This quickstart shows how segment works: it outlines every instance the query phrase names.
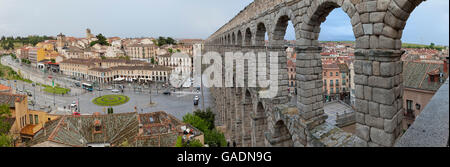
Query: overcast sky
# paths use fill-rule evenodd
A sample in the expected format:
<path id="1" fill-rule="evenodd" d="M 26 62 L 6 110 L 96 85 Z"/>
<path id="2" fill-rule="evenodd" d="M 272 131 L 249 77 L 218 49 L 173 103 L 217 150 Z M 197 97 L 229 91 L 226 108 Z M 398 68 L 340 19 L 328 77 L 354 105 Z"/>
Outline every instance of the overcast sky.
<path id="1" fill-rule="evenodd" d="M 0 0 L 0 36 L 56 35 L 61 32 L 68 36 L 85 37 L 85 28 L 90 28 L 93 34 L 101 33 L 108 37 L 116 36 L 123 37 L 147 37 L 170 36 L 176 38 L 206 38 L 227 22 L 253 0 Z M 420 5 L 412 14 L 403 33 L 403 42 L 428 44 L 432 42 L 445 45 L 449 45 L 449 0 L 428 0 Z M 349 18 L 340 8 L 332 12 L 322 26 L 322 31 L 320 35 L 320 40 L 354 40 L 353 34 Z M 286 37 L 288 39 L 295 39 L 293 28 L 289 28 Z"/>

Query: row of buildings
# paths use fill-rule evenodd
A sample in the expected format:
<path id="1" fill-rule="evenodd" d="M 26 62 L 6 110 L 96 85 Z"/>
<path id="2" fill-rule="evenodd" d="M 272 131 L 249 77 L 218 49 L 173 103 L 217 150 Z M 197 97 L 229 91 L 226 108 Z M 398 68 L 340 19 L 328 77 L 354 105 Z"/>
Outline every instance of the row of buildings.
<path id="1" fill-rule="evenodd" d="M 190 125 L 182 122 L 173 116 L 164 112 L 142 113 L 144 114 L 131 111 L 127 113 L 113 114 L 102 115 L 98 112 L 92 115 L 55 115 L 42 111 L 32 110 L 28 108 L 28 96 L 24 95 L 14 94 L 5 85 L 0 85 L 1 90 L 0 95 L 0 104 L 8 106 L 11 112 L 11 116 L 7 117 L 6 122 L 11 125 L 8 133 L 13 139 L 13 145 L 17 147 L 175 147 L 178 137 L 189 140 L 196 139 L 204 144 L 204 137 L 202 132 Z"/>
<path id="2" fill-rule="evenodd" d="M 167 82 L 169 78 L 172 68 L 148 63 L 143 61 L 136 60 L 116 59 L 88 59 L 72 58 L 60 62 L 60 69 L 62 74 L 76 77 L 87 80 L 96 81 L 99 83 L 108 83 L 119 80 L 136 81 L 156 81 Z"/>
<path id="3" fill-rule="evenodd" d="M 90 29 L 86 29 L 86 38 L 81 38 L 67 37 L 62 34 L 57 35 L 56 40 L 49 40 L 39 43 L 35 46 L 26 46 L 15 51 L 18 58 L 30 60 L 32 67 L 42 70 L 49 70 L 78 78 L 106 83 L 119 79 L 130 81 L 136 80 L 141 81 L 158 81 L 167 82 L 172 71 L 191 74 L 192 76 L 193 64 L 194 47 L 202 47 L 194 44 L 201 44 L 203 41 L 199 39 L 182 39 L 177 41 L 178 45 L 165 45 L 159 46 L 155 43 L 157 40 L 153 38 L 133 38 L 121 39 L 117 37 L 107 38 L 108 42 L 111 46 L 102 46 L 98 44 L 90 46 L 91 42 L 97 40 L 91 33 Z M 174 53 L 180 53 L 186 55 L 185 57 L 179 57 Z"/>

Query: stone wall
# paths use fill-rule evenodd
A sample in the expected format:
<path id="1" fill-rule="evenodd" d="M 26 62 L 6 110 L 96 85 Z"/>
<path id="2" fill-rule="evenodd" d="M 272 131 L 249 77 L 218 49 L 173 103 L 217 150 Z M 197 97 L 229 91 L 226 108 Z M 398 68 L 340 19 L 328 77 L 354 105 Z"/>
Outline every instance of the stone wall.
<path id="1" fill-rule="evenodd" d="M 401 134 L 400 125 L 403 114 L 402 95 L 403 97 L 402 64 L 400 58 L 403 53 L 400 49 L 402 33 L 410 14 L 423 0 L 274 0 L 256 0 L 229 22 L 208 38 L 205 51 L 215 51 L 224 56 L 223 52 L 276 52 L 280 55 L 277 63 L 281 72 L 277 74 L 259 69 L 258 76 L 265 75 L 272 77 L 277 77 L 280 83 L 276 98 L 270 99 L 260 98 L 258 92 L 264 88 L 255 88 L 243 87 L 242 91 L 251 94 L 245 98 L 233 95 L 232 88 L 217 88 L 216 101 L 218 115 L 227 128 L 227 139 L 232 140 L 242 140 L 244 144 L 248 137 L 247 130 L 238 124 L 248 125 L 245 115 L 250 112 L 251 124 L 251 146 L 261 146 L 261 137 L 263 132 L 265 137 L 264 146 L 330 146 L 313 139 L 312 131 L 324 125 L 326 117 L 323 110 L 322 77 L 322 70 L 320 56 L 321 49 L 318 40 L 321 24 L 332 10 L 339 8 L 345 12 L 350 18 L 356 40 L 356 60 L 354 64 L 356 89 L 356 136 L 364 141 L 356 144 L 345 144 L 357 146 L 393 146 L 394 142 Z M 285 52 L 282 48 L 286 45 L 284 38 L 288 21 L 292 22 L 296 33 L 297 73 L 298 98 L 297 107 L 299 111 L 299 115 L 286 115 L 282 113 L 287 107 L 287 78 Z M 236 105 L 244 105 L 243 114 L 237 114 Z M 264 39 L 266 33 L 269 39 L 267 44 Z M 246 71 L 253 66 L 246 65 Z M 245 133 L 243 134 L 228 134 L 231 133 Z M 240 100 L 231 100 L 237 97 Z M 288 138 L 292 142 L 286 142 Z M 251 100 L 246 99 L 251 96 Z"/>

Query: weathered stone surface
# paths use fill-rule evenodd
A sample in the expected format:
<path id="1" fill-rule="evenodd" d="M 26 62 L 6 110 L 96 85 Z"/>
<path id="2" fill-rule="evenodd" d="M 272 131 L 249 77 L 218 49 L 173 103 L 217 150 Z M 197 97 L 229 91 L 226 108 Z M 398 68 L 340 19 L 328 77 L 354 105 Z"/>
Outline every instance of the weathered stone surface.
<path id="1" fill-rule="evenodd" d="M 377 10 L 380 11 L 386 11 L 388 8 L 390 0 L 377 0 Z"/>
<path id="2" fill-rule="evenodd" d="M 369 86 L 373 86 L 374 87 L 390 89 L 391 88 L 394 86 L 394 82 L 393 77 L 382 77 L 372 76 L 368 78 L 368 80 Z"/>
<path id="3" fill-rule="evenodd" d="M 355 116 L 356 122 L 361 124 L 365 124 L 365 114 L 364 113 L 356 112 Z"/>
<path id="4" fill-rule="evenodd" d="M 397 112 L 396 108 L 394 106 L 390 105 L 385 105 L 381 104 L 380 107 L 380 114 L 381 118 L 388 119 L 392 119 L 393 117 Z"/>
<path id="5" fill-rule="evenodd" d="M 394 49 L 395 47 L 395 41 L 391 38 L 383 36 L 380 36 L 379 39 L 379 48 L 386 49 Z"/>
<path id="6" fill-rule="evenodd" d="M 365 117 L 365 121 L 366 125 L 370 126 L 371 127 L 375 127 L 380 129 L 384 129 L 384 119 L 372 116 L 370 114 L 366 114 Z"/>
<path id="7" fill-rule="evenodd" d="M 356 99 L 355 102 L 355 107 L 357 111 L 363 113 L 368 114 L 368 102 L 366 100 Z"/>
<path id="8" fill-rule="evenodd" d="M 370 22 L 373 23 L 379 23 L 383 22 L 385 14 L 385 12 L 374 12 L 370 13 Z"/>
<path id="9" fill-rule="evenodd" d="M 394 76 L 396 72 L 396 63 L 394 62 L 384 62 L 380 63 L 380 75 L 383 76 Z"/>
<path id="10" fill-rule="evenodd" d="M 384 25 L 384 23 L 375 23 L 374 26 L 374 35 L 381 35 L 383 31 Z"/>
<path id="11" fill-rule="evenodd" d="M 384 26 L 382 32 L 383 35 L 387 37 L 394 38 L 398 38 L 398 34 L 397 30 L 396 30 L 389 26 Z"/>
<path id="12" fill-rule="evenodd" d="M 394 133 L 394 131 L 397 126 L 397 117 L 393 117 L 393 119 L 385 119 L 384 122 L 384 128 L 385 132 L 390 133 Z"/>
<path id="13" fill-rule="evenodd" d="M 374 35 L 371 35 L 370 38 L 370 48 L 373 49 L 377 49 L 379 46 L 378 37 Z"/>
<path id="14" fill-rule="evenodd" d="M 373 33 L 373 24 L 363 24 L 364 34 L 368 35 L 372 35 Z"/>
<path id="15" fill-rule="evenodd" d="M 370 127 L 368 126 L 357 123 L 356 126 L 356 135 L 362 139 L 366 141 L 369 141 L 370 139 Z"/>
<path id="16" fill-rule="evenodd" d="M 364 86 L 364 99 L 366 100 L 370 100 L 368 101 L 372 100 L 372 87 L 368 86 Z"/>
<path id="17" fill-rule="evenodd" d="M 355 75 L 354 80 L 355 84 L 364 85 L 368 85 L 368 77 L 364 75 Z"/>
<path id="18" fill-rule="evenodd" d="M 395 138 L 394 134 L 388 133 L 387 133 L 383 130 L 376 128 L 372 127 L 370 130 L 370 139 L 374 142 L 380 145 L 387 147 L 389 147 L 393 146 Z"/>
<path id="19" fill-rule="evenodd" d="M 380 62 L 376 61 L 374 61 L 372 65 L 373 75 L 378 76 L 380 75 Z"/>
<path id="20" fill-rule="evenodd" d="M 356 93 L 355 91 L 356 94 L 355 95 L 357 98 L 364 99 L 364 86 L 362 85 L 356 85 L 355 88 Z"/>
<path id="21" fill-rule="evenodd" d="M 374 102 L 369 102 L 369 113 L 371 116 L 378 117 L 380 116 L 380 113 L 379 104 Z"/>
<path id="22" fill-rule="evenodd" d="M 369 61 L 364 61 L 363 64 L 363 74 L 368 75 L 368 76 L 372 75 L 372 63 Z"/>
<path id="23" fill-rule="evenodd" d="M 330 1 L 320 0 L 304 0 L 297 3 L 288 3 L 292 1 L 273 1 L 264 5 L 258 5 L 261 1 L 256 2 L 224 26 L 211 36 L 213 42 L 222 42 L 225 46 L 214 47 L 221 52 L 241 49 L 248 50 L 261 50 L 265 48 L 259 46 L 244 48 L 226 45 L 235 44 L 245 41 L 244 44 L 263 44 L 262 30 L 257 28 L 259 23 L 264 23 L 269 39 L 268 48 L 275 48 L 275 45 L 281 45 L 284 33 L 276 29 L 284 29 L 283 25 L 277 25 L 278 16 L 288 15 L 293 23 L 296 30 L 297 45 L 305 46 L 298 50 L 299 55 L 297 65 L 297 74 L 299 93 L 298 98 L 299 108 L 303 113 L 289 120 L 300 120 L 308 118 L 305 122 L 297 121 L 293 124 L 288 122 L 289 133 L 293 134 L 292 142 L 299 146 L 315 145 L 307 142 L 311 136 L 297 134 L 297 130 L 321 125 L 324 120 L 320 117 L 323 115 L 322 72 L 319 50 L 307 49 L 309 47 L 319 45 L 317 39 L 320 32 L 320 25 L 326 18 L 325 11 L 331 4 L 336 3 L 349 15 L 356 39 L 356 48 L 360 50 L 355 52 L 356 60 L 354 65 L 356 89 L 355 119 L 359 123 L 356 133 L 367 142 L 361 145 L 368 146 L 390 146 L 395 136 L 399 134 L 403 105 L 403 87 L 402 66 L 401 61 L 392 61 L 397 58 L 391 51 L 401 49 L 401 39 L 406 20 L 412 10 L 420 2 L 415 0 L 334 0 Z M 267 117 L 266 124 L 259 122 L 254 131 L 256 137 L 250 142 L 257 145 L 261 143 L 261 135 L 265 132 L 273 133 L 275 120 L 286 119 L 271 114 L 281 110 L 273 107 L 287 104 L 287 93 L 288 75 L 268 75 L 280 79 L 278 93 L 279 97 L 261 100 L 265 111 L 273 111 L 264 113 Z M 245 121 L 239 117 L 233 109 L 238 107 L 240 101 L 235 99 L 235 94 L 224 91 L 215 92 L 213 96 L 223 96 L 227 93 L 226 98 L 216 98 L 218 117 L 231 132 L 227 132 L 227 139 L 234 139 L 249 135 L 235 134 L 242 127 L 229 125 L 229 122 L 235 122 L 239 120 Z M 252 95 L 251 100 L 245 101 L 248 106 L 243 109 L 253 113 L 257 110 L 256 103 L 260 100 L 256 95 Z M 278 62 L 281 72 L 286 72 L 286 55 L 282 55 Z M 243 37 L 236 36 L 239 30 L 245 33 Z M 251 29 L 251 34 L 247 34 L 246 28 Z M 267 75 L 268 70 L 260 74 Z M 263 126 L 270 129 L 262 129 Z"/>

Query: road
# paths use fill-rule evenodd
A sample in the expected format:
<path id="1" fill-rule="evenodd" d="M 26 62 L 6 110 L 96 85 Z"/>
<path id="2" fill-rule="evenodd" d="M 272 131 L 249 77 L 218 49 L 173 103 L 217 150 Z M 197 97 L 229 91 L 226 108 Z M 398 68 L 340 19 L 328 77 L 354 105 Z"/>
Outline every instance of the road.
<path id="1" fill-rule="evenodd" d="M 135 112 L 135 106 L 139 113 L 144 113 L 162 111 L 169 113 L 180 119 L 186 114 L 201 108 L 202 105 L 201 100 L 198 106 L 194 106 L 193 101 L 194 96 L 201 97 L 201 93 L 193 90 L 192 88 L 185 88 L 171 93 L 171 95 L 164 95 L 162 91 L 166 90 L 160 85 L 154 83 L 151 87 L 151 92 L 148 86 L 144 86 L 129 84 L 125 84 L 124 95 L 130 97 L 130 101 L 125 104 L 113 107 L 115 113 L 120 113 Z M 68 108 L 73 101 L 79 101 L 80 114 L 92 114 L 96 112 L 103 113 L 104 107 L 98 106 L 92 103 L 93 99 L 100 96 L 114 93 L 107 89 L 109 87 L 117 88 L 117 85 L 100 85 L 103 91 L 97 91 L 89 92 L 73 86 L 75 80 L 59 75 L 52 75 L 54 79 L 60 82 L 56 82 L 63 87 L 70 87 L 71 91 L 67 96 L 55 95 L 44 92 L 42 87 L 38 86 L 33 87 L 32 84 L 21 81 L 13 81 L 1 80 L 0 83 L 4 85 L 9 86 L 18 93 L 24 94 L 25 89 L 33 95 L 27 99 L 30 101 L 35 101 L 37 105 L 29 105 L 29 109 L 43 110 L 53 114 L 71 114 L 71 112 L 64 110 L 64 107 Z M 2 64 L 10 66 L 16 70 L 20 69 L 21 73 L 25 75 L 31 75 L 30 80 L 40 82 L 44 82 L 50 86 L 52 81 L 45 76 L 47 75 L 35 70 L 31 70 L 25 65 L 21 65 L 11 60 L 9 56 L 2 57 Z M 205 106 L 212 108 L 213 104 L 210 93 L 208 89 L 204 89 L 205 101 Z M 151 99 L 154 105 L 150 105 L 150 93 Z"/>

